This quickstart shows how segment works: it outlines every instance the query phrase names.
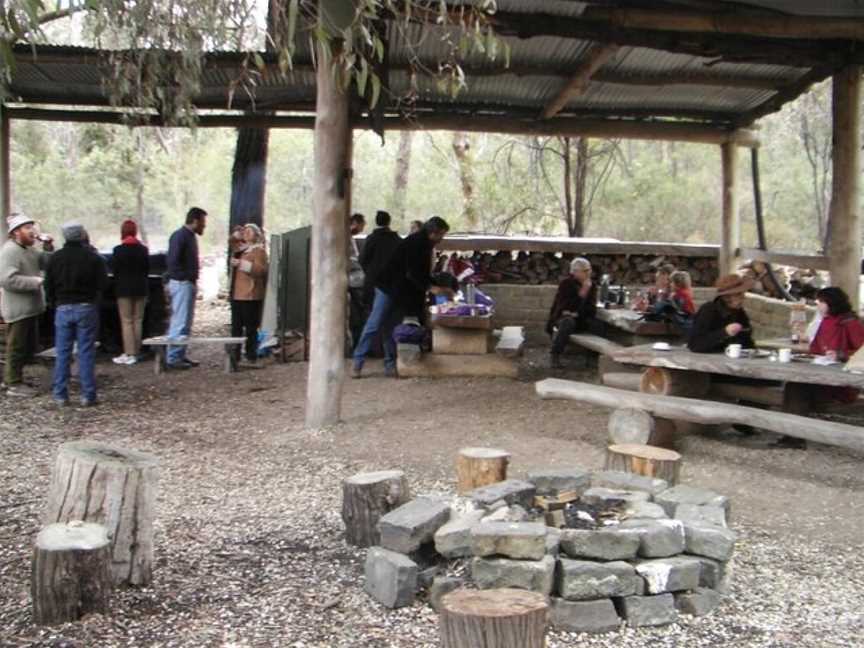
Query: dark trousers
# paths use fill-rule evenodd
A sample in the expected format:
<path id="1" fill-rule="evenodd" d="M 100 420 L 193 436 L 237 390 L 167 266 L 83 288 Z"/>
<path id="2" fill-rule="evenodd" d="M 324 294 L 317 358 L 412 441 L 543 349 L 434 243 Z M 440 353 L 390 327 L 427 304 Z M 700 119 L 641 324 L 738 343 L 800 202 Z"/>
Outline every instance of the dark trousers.
<path id="1" fill-rule="evenodd" d="M 245 357 L 252 362 L 257 361 L 258 342 L 257 338 L 262 316 L 262 300 L 231 300 L 231 337 L 238 337 L 245 336 Z"/>
<path id="2" fill-rule="evenodd" d="M 557 322 L 557 331 L 554 335 L 551 351 L 552 355 L 559 355 L 563 353 L 569 342 L 569 335 L 576 333 L 589 333 L 597 335 L 604 336 L 606 331 L 605 324 L 601 321 L 593 318 L 587 319 L 564 317 Z"/>
<path id="3" fill-rule="evenodd" d="M 362 334 L 364 326 L 368 316 L 367 305 L 365 299 L 365 290 L 362 286 L 357 288 L 349 288 L 349 328 L 351 336 L 351 346 L 352 350 L 355 348 Z"/>
<path id="4" fill-rule="evenodd" d="M 4 382 L 8 385 L 22 383 L 24 366 L 30 361 L 38 349 L 38 327 L 39 315 L 6 324 L 6 353 L 4 373 Z"/>

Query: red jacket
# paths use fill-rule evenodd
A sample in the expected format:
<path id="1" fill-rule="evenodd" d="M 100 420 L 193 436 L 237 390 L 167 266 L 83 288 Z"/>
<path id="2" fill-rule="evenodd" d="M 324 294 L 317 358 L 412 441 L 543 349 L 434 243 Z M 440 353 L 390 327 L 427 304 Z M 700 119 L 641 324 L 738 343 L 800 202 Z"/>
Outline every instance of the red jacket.
<path id="1" fill-rule="evenodd" d="M 839 360 L 844 361 L 858 350 L 864 343 L 864 326 L 856 316 L 850 314 L 830 315 L 824 317 L 814 338 L 810 344 L 810 352 L 819 355 L 824 355 L 829 351 L 835 351 Z"/>

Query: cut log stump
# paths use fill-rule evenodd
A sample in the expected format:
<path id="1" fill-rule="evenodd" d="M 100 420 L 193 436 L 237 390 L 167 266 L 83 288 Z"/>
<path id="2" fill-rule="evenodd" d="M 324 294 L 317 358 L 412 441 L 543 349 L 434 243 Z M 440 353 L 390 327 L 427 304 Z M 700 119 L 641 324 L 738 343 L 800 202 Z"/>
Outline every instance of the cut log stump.
<path id="1" fill-rule="evenodd" d="M 642 374 L 639 391 L 644 393 L 668 396 L 680 396 L 698 398 L 706 396 L 710 388 L 710 375 L 702 373 L 656 367 L 647 367 Z"/>
<path id="2" fill-rule="evenodd" d="M 511 455 L 508 451 L 492 448 L 470 447 L 459 450 L 456 461 L 457 479 L 457 493 L 463 494 L 480 487 L 507 480 L 507 469 Z"/>
<path id="3" fill-rule="evenodd" d="M 377 545 L 379 541 L 378 522 L 382 516 L 410 500 L 410 491 L 403 470 L 359 473 L 342 481 L 343 496 L 342 507 L 342 518 L 346 528 L 346 541 L 350 544 L 361 547 L 368 547 Z"/>
<path id="4" fill-rule="evenodd" d="M 640 444 L 618 444 L 607 447 L 605 469 L 615 471 L 632 473 L 648 477 L 663 479 L 671 485 L 676 485 L 679 480 L 681 461 L 681 455 L 674 451 L 662 448 Z"/>
<path id="5" fill-rule="evenodd" d="M 513 589 L 494 589 L 479 591 L 461 589 L 445 595 L 441 600 L 439 622 L 442 648 L 544 648 L 546 634 L 548 607 L 545 596 L 539 593 Z"/>
<path id="6" fill-rule="evenodd" d="M 621 408 L 613 411 L 610 415 L 608 423 L 609 440 L 614 444 L 634 444 L 647 445 L 670 449 L 674 448 L 676 436 L 676 429 L 675 422 L 668 419 L 657 418 L 642 410 L 631 408 Z"/>
<path id="7" fill-rule="evenodd" d="M 153 455 L 85 440 L 65 443 L 60 447 L 52 475 L 44 521 L 47 524 L 77 520 L 102 524 L 107 528 L 111 544 L 111 572 L 115 584 L 145 585 L 152 581 L 154 507 L 157 489 L 158 459 Z"/>
<path id="8" fill-rule="evenodd" d="M 52 625 L 75 621 L 89 613 L 107 613 L 112 589 L 111 562 L 111 548 L 107 530 L 103 525 L 78 521 L 55 523 L 44 527 L 37 536 L 32 563 L 31 590 L 34 623 L 41 625 Z"/>

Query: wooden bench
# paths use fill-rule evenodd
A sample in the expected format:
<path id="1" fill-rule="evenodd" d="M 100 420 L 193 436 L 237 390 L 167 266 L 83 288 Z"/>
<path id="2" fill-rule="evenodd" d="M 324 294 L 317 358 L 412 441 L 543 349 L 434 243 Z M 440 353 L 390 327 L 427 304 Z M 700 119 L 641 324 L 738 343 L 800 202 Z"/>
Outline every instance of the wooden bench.
<path id="1" fill-rule="evenodd" d="M 153 347 L 154 353 L 154 371 L 157 376 L 164 371 L 167 365 L 167 346 L 190 346 L 214 344 L 224 345 L 225 357 L 224 373 L 232 373 L 237 371 L 237 365 L 236 356 L 241 346 L 245 341 L 245 337 L 188 337 L 180 339 L 176 339 L 161 336 L 144 339 L 141 344 Z"/>
<path id="2" fill-rule="evenodd" d="M 535 387 L 539 396 L 544 399 L 565 399 L 583 402 L 615 410 L 625 408 L 641 410 L 658 417 L 701 424 L 739 424 L 751 426 L 815 442 L 864 452 L 864 431 L 861 427 L 786 413 L 700 399 L 640 393 L 591 384 L 550 378 L 537 382 Z"/>

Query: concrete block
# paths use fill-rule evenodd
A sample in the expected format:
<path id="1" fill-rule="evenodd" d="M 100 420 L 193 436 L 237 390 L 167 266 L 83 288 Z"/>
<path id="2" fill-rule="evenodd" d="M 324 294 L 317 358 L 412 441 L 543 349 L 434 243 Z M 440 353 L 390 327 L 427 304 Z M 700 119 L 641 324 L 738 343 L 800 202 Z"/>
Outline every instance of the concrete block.
<path id="1" fill-rule="evenodd" d="M 561 548 L 570 558 L 603 560 L 607 561 L 635 559 L 640 543 L 640 538 L 638 534 L 625 529 L 615 528 L 593 530 L 567 529 L 561 530 Z"/>
<path id="2" fill-rule="evenodd" d="M 590 601 L 570 601 L 561 598 L 553 597 L 550 601 L 550 621 L 552 626 L 558 629 L 571 632 L 600 633 L 613 631 L 619 628 L 621 621 L 610 598 Z"/>
<path id="3" fill-rule="evenodd" d="M 504 558 L 474 558 L 471 564 L 471 573 L 474 583 L 481 589 L 514 588 L 538 592 L 548 596 L 552 592 L 556 562 L 554 556 L 546 555 L 540 560 L 515 560 Z"/>
<path id="4" fill-rule="evenodd" d="M 404 555 L 379 547 L 372 547 L 368 550 L 365 565 L 365 578 L 364 589 L 370 596 L 383 605 L 390 608 L 396 608 L 411 605 L 414 601 L 417 587 L 418 567 L 414 562 Z"/>
<path id="5" fill-rule="evenodd" d="M 450 512 L 450 504 L 444 499 L 420 497 L 413 500 L 384 515 L 379 521 L 378 526 L 380 534 L 380 545 L 385 548 L 405 554 L 415 551 L 423 544 L 432 540 L 435 532 L 449 520 Z"/>
<path id="6" fill-rule="evenodd" d="M 556 495 L 563 492 L 573 491 L 580 495 L 591 486 L 591 472 L 582 468 L 574 467 L 572 468 L 552 468 L 529 471 L 526 480 L 535 485 L 537 495 Z"/>
<path id="7" fill-rule="evenodd" d="M 559 558 L 556 576 L 556 592 L 563 598 L 570 600 L 589 600 L 617 596 L 627 596 L 642 592 L 642 580 L 636 573 L 632 565 L 622 561 L 601 563 L 597 562 Z"/>
<path id="8" fill-rule="evenodd" d="M 476 557 L 501 556 L 517 559 L 534 560 L 541 560 L 546 554 L 546 526 L 538 523 L 521 523 L 487 522 L 474 526 L 471 531 L 472 552 Z"/>

